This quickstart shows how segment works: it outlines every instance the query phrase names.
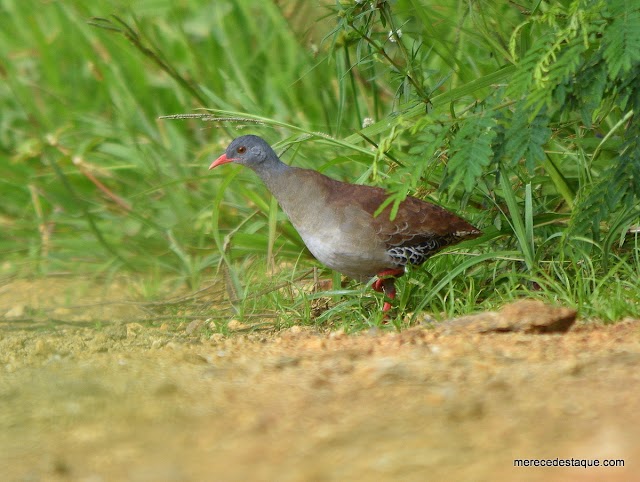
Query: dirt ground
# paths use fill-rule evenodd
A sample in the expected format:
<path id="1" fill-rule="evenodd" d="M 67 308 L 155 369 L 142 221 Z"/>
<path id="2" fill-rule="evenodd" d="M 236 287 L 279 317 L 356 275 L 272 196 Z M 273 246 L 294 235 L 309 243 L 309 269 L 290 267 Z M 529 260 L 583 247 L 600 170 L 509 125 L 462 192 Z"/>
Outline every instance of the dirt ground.
<path id="1" fill-rule="evenodd" d="M 126 285 L 93 286 L 61 279 L 13 281 L 0 286 L 0 481 L 437 481 L 629 481 L 640 480 L 640 320 L 625 320 L 609 326 L 580 320 L 565 334 L 450 332 L 418 326 L 400 333 L 380 331 L 354 335 L 297 327 L 283 331 L 240 332 L 226 337 L 206 329 L 206 323 L 142 323 L 138 305 L 107 303 L 125 297 Z M 514 459 L 612 460 L 624 460 L 624 467 L 514 467 Z"/>

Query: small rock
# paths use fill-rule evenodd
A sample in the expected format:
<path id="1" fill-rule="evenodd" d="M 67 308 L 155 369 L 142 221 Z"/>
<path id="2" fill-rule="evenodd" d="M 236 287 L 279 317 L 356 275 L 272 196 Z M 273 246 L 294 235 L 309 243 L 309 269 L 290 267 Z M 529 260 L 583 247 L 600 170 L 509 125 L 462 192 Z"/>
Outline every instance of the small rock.
<path id="1" fill-rule="evenodd" d="M 44 356 L 54 352 L 53 347 L 46 341 L 42 339 L 38 339 L 35 344 L 34 349 L 34 353 L 38 355 Z"/>
<path id="2" fill-rule="evenodd" d="M 295 326 L 290 327 L 288 331 L 292 334 L 298 334 L 302 332 L 302 328 L 298 325 L 293 325 Z"/>
<path id="3" fill-rule="evenodd" d="M 246 325 L 238 320 L 234 319 L 231 319 L 227 325 L 227 328 L 232 331 L 238 331 L 246 328 Z"/>
<path id="4" fill-rule="evenodd" d="M 316 318 L 320 316 L 330 308 L 331 299 L 326 297 L 321 297 L 311 301 L 311 317 Z"/>
<path id="5" fill-rule="evenodd" d="M 556 307 L 544 304 L 542 301 L 532 300 L 521 300 L 514 303 L 507 305 L 500 310 L 500 316 L 504 319 L 506 323 L 512 324 L 516 329 L 512 331 L 520 331 L 528 333 L 538 333 L 565 332 L 572 326 L 576 319 L 577 314 L 576 310 L 564 307 Z"/>
<path id="6" fill-rule="evenodd" d="M 143 330 L 143 326 L 141 324 L 137 323 L 130 323 L 126 324 L 126 334 L 127 338 L 136 338 L 141 331 Z"/>
<path id="7" fill-rule="evenodd" d="M 557 332 L 562 333 L 567 331 L 575 322 L 577 314 L 576 310 L 564 307 L 554 307 L 537 300 L 521 300 L 504 306 L 499 312 L 487 312 L 463 317 L 441 323 L 437 328 L 446 334 L 469 332 L 476 333 L 517 332 L 536 334 Z"/>
<path id="8" fill-rule="evenodd" d="M 194 320 L 188 324 L 185 330 L 186 334 L 191 335 L 203 325 L 203 321 L 201 320 Z"/>
<path id="9" fill-rule="evenodd" d="M 203 356 L 199 354 L 191 352 L 188 352 L 183 355 L 184 362 L 185 361 L 192 364 L 206 364 L 208 363 L 207 359 Z"/>

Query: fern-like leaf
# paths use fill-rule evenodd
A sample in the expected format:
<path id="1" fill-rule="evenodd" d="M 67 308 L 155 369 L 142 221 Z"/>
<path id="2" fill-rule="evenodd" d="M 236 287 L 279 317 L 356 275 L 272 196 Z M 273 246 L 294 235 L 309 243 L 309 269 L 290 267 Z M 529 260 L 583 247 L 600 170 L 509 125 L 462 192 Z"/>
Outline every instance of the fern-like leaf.
<path id="1" fill-rule="evenodd" d="M 481 116 L 467 118 L 451 144 L 451 150 L 452 154 L 447 165 L 447 177 L 444 184 L 450 192 L 461 182 L 467 192 L 471 191 L 482 174 L 493 158 L 492 142 L 496 136 L 496 122 L 492 112 L 484 112 Z"/>
<path id="2" fill-rule="evenodd" d="M 640 62 L 640 7 L 637 0 L 616 0 L 610 2 L 609 11 L 614 19 L 604 32 L 604 57 L 607 62 L 610 78 L 616 78 L 621 72 L 628 72 L 634 64 Z"/>
<path id="3" fill-rule="evenodd" d="M 515 165 L 520 159 L 525 158 L 527 168 L 531 173 L 534 170 L 536 163 L 544 158 L 544 146 L 551 136 L 551 130 L 548 126 L 549 120 L 544 112 L 539 114 L 530 122 L 527 109 L 524 102 L 521 102 L 515 112 L 512 121 L 510 128 L 506 132 L 505 162 L 511 166 Z"/>

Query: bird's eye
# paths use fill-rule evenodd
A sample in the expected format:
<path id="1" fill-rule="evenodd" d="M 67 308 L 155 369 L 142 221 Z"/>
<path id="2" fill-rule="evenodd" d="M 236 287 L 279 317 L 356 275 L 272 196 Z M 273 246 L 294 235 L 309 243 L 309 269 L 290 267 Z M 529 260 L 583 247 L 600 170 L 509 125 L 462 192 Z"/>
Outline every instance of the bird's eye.
<path id="1" fill-rule="evenodd" d="M 246 147 L 242 146 L 241 146 L 237 148 L 237 152 L 240 154 L 242 154 L 246 152 Z"/>

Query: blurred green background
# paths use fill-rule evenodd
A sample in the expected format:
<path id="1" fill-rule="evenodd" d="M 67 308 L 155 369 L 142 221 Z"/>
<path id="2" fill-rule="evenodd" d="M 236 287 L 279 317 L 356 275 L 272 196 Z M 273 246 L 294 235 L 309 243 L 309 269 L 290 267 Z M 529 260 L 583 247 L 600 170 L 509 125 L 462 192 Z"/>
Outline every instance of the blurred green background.
<path id="1" fill-rule="evenodd" d="M 220 186 L 206 171 L 210 159 L 224 149 L 236 130 L 234 125 L 157 120 L 163 114 L 191 112 L 200 107 L 242 110 L 279 118 L 309 128 L 325 130 L 336 104 L 334 92 L 324 87 L 331 83 L 331 73 L 314 59 L 308 44 L 287 24 L 286 13 L 270 2 L 174 2 L 166 1 L 132 2 L 125 7 L 117 2 L 74 2 L 2 1 L 0 42 L 2 119 L 0 129 L 3 204 L 1 247 L 5 271 L 50 273 L 54 271 L 94 272 L 126 269 L 177 272 L 187 276 L 214 264 L 219 256 L 210 235 L 211 204 Z M 90 25 L 92 17 L 120 14 L 185 82 L 186 88 L 142 54 L 122 35 Z"/>
<path id="2" fill-rule="evenodd" d="M 240 303 L 239 313 L 269 309 L 291 318 L 319 323 L 337 314 L 349 324 L 366 325 L 370 308 L 381 300 L 355 284 L 331 291 L 335 305 L 319 317 L 312 316 L 314 296 L 290 288 L 315 264 L 269 194 L 250 171 L 232 167 L 209 174 L 207 167 L 235 136 L 251 132 L 265 137 L 288 162 L 317 169 L 335 178 L 386 186 L 396 203 L 408 193 L 443 204 L 481 227 L 487 235 L 467 246 L 471 253 L 438 256 L 400 283 L 402 311 L 428 311 L 448 315 L 491 307 L 525 294 L 579 307 L 584 315 L 610 319 L 639 314 L 638 187 L 633 180 L 640 162 L 632 139 L 640 58 L 636 50 L 639 9 L 618 0 L 587 8 L 578 2 L 525 3 L 397 1 L 365 2 L 247 1 L 70 1 L 0 0 L 0 275 L 6 280 L 17 276 L 79 274 L 101 277 L 131 272 L 195 289 L 206 279 L 222 276 Z M 164 115 L 207 112 L 211 119 L 158 119 Z M 289 286 L 254 300 L 260 286 L 283 285 Z"/>

